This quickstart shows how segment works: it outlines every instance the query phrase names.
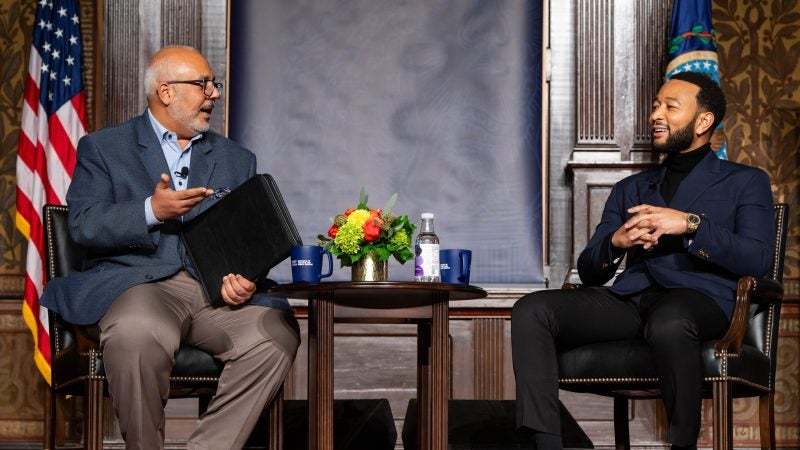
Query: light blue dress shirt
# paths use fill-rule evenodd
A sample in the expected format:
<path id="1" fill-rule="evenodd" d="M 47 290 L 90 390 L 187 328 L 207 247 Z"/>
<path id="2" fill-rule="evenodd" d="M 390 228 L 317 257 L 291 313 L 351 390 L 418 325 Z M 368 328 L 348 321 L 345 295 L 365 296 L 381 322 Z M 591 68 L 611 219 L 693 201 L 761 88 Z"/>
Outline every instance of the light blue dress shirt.
<path id="1" fill-rule="evenodd" d="M 181 149 L 178 140 L 176 133 L 170 131 L 157 121 L 148 108 L 147 113 L 149 119 L 155 133 L 158 138 L 169 169 L 169 174 L 172 180 L 173 188 L 177 191 L 181 191 L 186 189 L 188 185 L 188 177 L 182 178 L 178 174 L 182 172 L 182 168 L 190 169 L 191 153 L 193 142 L 201 138 L 202 134 L 193 137 L 185 148 Z M 144 204 L 147 224 L 150 227 L 162 223 L 154 215 L 151 202 L 152 196 L 146 199 Z"/>

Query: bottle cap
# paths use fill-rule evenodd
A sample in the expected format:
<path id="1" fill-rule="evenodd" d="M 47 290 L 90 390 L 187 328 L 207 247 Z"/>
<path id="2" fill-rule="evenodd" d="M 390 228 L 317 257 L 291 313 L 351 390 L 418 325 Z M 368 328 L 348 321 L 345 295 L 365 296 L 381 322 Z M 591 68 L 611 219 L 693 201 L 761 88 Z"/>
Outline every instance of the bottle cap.
<path id="1" fill-rule="evenodd" d="M 424 212 L 422 213 L 421 214 L 421 218 L 424 219 L 434 219 L 434 213 Z"/>

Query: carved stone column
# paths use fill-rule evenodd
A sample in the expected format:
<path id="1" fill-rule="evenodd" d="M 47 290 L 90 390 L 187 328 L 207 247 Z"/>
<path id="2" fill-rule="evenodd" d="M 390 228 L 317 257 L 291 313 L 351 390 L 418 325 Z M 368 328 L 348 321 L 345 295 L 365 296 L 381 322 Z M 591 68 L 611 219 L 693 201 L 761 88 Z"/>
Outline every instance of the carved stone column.
<path id="1" fill-rule="evenodd" d="M 577 281 L 576 264 L 579 253 L 585 246 L 601 216 L 602 210 L 612 186 L 621 179 L 656 163 L 656 157 L 649 150 L 650 134 L 648 119 L 651 103 L 663 79 L 667 56 L 666 45 L 670 12 L 670 2 L 663 0 L 646 0 L 638 2 L 615 2 L 611 0 L 578 0 L 576 11 L 576 110 L 575 141 L 571 158 L 566 169 L 572 175 L 573 189 L 573 237 L 571 270 L 567 277 L 567 281 Z"/>

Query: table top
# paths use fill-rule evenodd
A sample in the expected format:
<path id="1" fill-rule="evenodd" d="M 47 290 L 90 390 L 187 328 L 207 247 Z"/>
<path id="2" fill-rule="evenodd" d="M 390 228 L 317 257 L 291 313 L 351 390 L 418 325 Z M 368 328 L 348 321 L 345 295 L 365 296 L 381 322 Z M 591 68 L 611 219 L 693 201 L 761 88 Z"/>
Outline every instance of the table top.
<path id="1" fill-rule="evenodd" d="M 268 293 L 275 295 L 313 300 L 328 295 L 337 304 L 364 308 L 387 309 L 425 306 L 444 301 L 479 299 L 487 296 L 487 292 L 478 286 L 444 283 L 414 282 L 347 282 L 294 283 L 278 285 L 271 288 Z"/>

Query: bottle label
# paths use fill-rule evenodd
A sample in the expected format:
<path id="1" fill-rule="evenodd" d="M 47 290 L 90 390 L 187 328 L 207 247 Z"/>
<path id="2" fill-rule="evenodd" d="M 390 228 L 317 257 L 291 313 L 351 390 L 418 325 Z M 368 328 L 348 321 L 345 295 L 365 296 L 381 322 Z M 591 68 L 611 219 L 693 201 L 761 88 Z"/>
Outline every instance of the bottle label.
<path id="1" fill-rule="evenodd" d="M 415 277 L 440 277 L 439 252 L 439 244 L 417 244 L 415 250 Z"/>

